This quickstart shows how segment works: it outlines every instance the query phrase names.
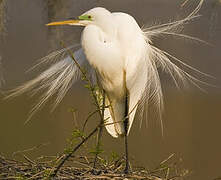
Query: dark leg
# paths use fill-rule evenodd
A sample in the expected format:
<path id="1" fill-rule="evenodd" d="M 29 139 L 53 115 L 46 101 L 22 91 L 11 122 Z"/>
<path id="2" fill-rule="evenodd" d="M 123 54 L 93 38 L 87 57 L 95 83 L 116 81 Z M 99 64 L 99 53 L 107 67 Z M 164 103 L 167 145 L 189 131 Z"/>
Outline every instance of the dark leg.
<path id="1" fill-rule="evenodd" d="M 96 148 L 96 152 L 93 166 L 94 170 L 96 168 L 96 164 L 99 152 L 100 148 L 100 144 L 101 146 L 100 142 L 102 134 L 103 128 L 103 126 L 100 126 L 99 128 L 97 140 Z"/>
<path id="2" fill-rule="evenodd" d="M 98 152 L 100 149 L 100 144 L 101 146 L 100 142 L 103 130 L 104 118 L 105 103 L 105 93 L 103 89 L 102 97 L 103 97 L 102 112 L 102 116 L 103 118 L 101 120 L 101 126 L 99 127 L 97 139 L 96 150 L 97 154 L 96 152 L 93 166 L 94 170 L 96 168 L 96 164 L 98 155 L 99 152 Z"/>
<path id="3" fill-rule="evenodd" d="M 128 94 L 126 94 L 125 105 L 125 118 L 124 122 L 125 134 L 125 138 L 124 136 L 125 142 L 125 156 L 126 160 L 125 164 L 126 162 L 124 173 L 127 174 L 128 174 L 129 170 L 129 166 L 128 153 L 128 139 L 127 135 L 128 127 Z"/>

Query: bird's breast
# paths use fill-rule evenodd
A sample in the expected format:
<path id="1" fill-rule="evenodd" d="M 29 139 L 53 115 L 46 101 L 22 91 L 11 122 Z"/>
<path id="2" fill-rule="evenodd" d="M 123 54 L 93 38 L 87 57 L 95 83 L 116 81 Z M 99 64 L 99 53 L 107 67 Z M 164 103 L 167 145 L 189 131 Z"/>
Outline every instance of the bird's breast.
<path id="1" fill-rule="evenodd" d="M 115 39 L 108 36 L 104 33 L 97 27 L 93 25 L 92 25 L 85 27 L 85 28 L 82 34 L 82 46 L 84 50 L 86 56 L 89 62 L 96 71 L 97 72 L 100 83 L 105 90 L 106 91 L 110 93 L 115 93 L 119 95 L 120 97 L 123 92 L 123 81 L 124 59 L 123 52 L 121 49 L 119 42 Z"/>

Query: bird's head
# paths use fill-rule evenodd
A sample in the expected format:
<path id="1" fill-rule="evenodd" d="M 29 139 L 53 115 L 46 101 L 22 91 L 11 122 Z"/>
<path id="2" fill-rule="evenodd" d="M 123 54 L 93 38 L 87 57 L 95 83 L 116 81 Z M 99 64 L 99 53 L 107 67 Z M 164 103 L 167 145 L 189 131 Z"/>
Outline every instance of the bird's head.
<path id="1" fill-rule="evenodd" d="M 53 22 L 46 24 L 47 26 L 64 25 L 71 25 L 86 26 L 90 24 L 98 24 L 106 20 L 106 22 L 109 15 L 110 17 L 111 13 L 109 11 L 104 8 L 100 7 L 96 7 L 96 8 L 91 9 L 88 11 L 84 13 L 76 18 L 72 18 L 68 20 L 56 22 Z"/>

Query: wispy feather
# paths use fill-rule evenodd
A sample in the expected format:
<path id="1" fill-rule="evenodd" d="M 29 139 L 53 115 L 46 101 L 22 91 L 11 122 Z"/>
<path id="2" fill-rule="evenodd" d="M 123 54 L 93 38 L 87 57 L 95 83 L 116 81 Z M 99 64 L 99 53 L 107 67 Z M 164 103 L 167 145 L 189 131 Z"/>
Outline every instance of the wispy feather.
<path id="1" fill-rule="evenodd" d="M 163 100 L 163 96 L 160 79 L 158 71 L 160 68 L 169 74 L 178 88 L 185 87 L 189 84 L 193 84 L 200 88 L 199 84 L 207 84 L 186 72 L 171 61 L 172 60 L 192 71 L 205 76 L 210 76 L 186 64 L 174 56 L 165 51 L 161 50 L 150 43 L 153 39 L 153 37 L 158 37 L 164 35 L 168 35 L 180 37 L 197 41 L 205 42 L 197 38 L 182 34 L 180 31 L 185 24 L 193 20 L 194 18 L 199 17 L 198 13 L 204 0 L 201 0 L 198 6 L 184 19 L 150 27 L 142 28 L 143 34 L 147 42 L 147 51 L 145 55 L 147 72 L 146 77 L 146 86 L 141 99 L 140 100 L 138 105 L 140 113 L 141 119 L 144 119 L 142 114 L 146 114 L 149 110 L 148 105 L 152 103 L 155 107 L 155 113 L 160 120 L 162 129 L 163 132 L 162 114 L 164 106 Z M 31 95 L 44 91 L 40 97 L 39 101 L 33 108 L 28 119 L 53 96 L 56 94 L 55 102 L 52 107 L 52 110 L 59 104 L 69 89 L 80 77 L 80 73 L 74 62 L 69 55 L 69 52 L 73 50 L 77 46 L 71 46 L 54 52 L 41 59 L 31 70 L 47 65 L 51 66 L 44 71 L 37 77 L 13 90 L 8 97 L 12 97 L 17 96 L 26 92 L 31 92 Z M 89 64 L 82 49 L 81 49 L 73 53 L 76 59 L 80 65 L 85 67 L 90 77 L 94 77 L 94 71 Z M 132 111 L 136 111 L 137 108 L 131 107 Z M 136 92 L 133 97 L 136 98 Z M 130 128 L 132 123 L 131 123 L 129 127 Z"/>
<path id="2" fill-rule="evenodd" d="M 71 87 L 81 76 L 80 72 L 72 58 L 68 56 L 67 51 L 71 50 L 75 47 L 73 46 L 56 51 L 43 58 L 34 68 L 35 70 L 39 66 L 41 66 L 49 63 L 54 62 L 51 66 L 35 78 L 12 90 L 10 94 L 7 98 L 14 97 L 22 94 L 27 92 L 31 93 L 32 96 L 39 92 L 43 92 L 39 99 L 38 103 L 33 107 L 31 111 L 27 121 L 29 121 L 33 114 L 43 106 L 52 96 L 56 94 L 55 102 L 52 107 L 52 111 L 59 104 L 67 92 Z M 82 49 L 78 49 L 74 54 L 75 58 L 82 67 L 88 68 L 89 64 L 87 62 L 84 54 Z M 65 58 L 64 52 L 67 56 Z"/>
<path id="3" fill-rule="evenodd" d="M 157 25 L 150 27 L 143 27 L 142 30 L 148 44 L 150 44 L 148 50 L 147 57 L 146 59 L 148 62 L 146 66 L 148 69 L 148 76 L 147 80 L 146 87 L 141 100 L 138 107 L 140 119 L 142 124 L 143 117 L 148 115 L 149 108 L 148 107 L 151 103 L 155 108 L 155 114 L 160 121 L 163 134 L 163 130 L 162 113 L 164 108 L 163 95 L 161 87 L 160 76 L 159 78 L 158 70 L 160 69 L 169 74 L 175 84 L 177 88 L 186 87 L 192 84 L 196 86 L 203 91 L 200 85 L 204 84 L 205 85 L 211 85 L 207 83 L 198 79 L 182 69 L 172 61 L 176 61 L 180 65 L 191 71 L 203 76 L 212 77 L 212 76 L 202 72 L 195 68 L 185 63 L 179 59 L 165 51 L 158 48 L 153 45 L 152 41 L 154 37 L 159 37 L 167 35 L 184 38 L 184 39 L 188 39 L 208 44 L 208 43 L 198 38 L 187 35 L 181 33 L 183 26 L 199 16 L 198 13 L 203 3 L 203 0 L 201 0 L 197 7 L 185 18 L 180 20 L 175 21 L 164 24 Z"/>

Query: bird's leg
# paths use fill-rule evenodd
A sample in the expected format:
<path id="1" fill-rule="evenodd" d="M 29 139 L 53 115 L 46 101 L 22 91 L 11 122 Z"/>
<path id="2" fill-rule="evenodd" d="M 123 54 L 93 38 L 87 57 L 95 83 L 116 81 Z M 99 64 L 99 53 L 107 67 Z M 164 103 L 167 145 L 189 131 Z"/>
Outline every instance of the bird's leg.
<path id="1" fill-rule="evenodd" d="M 96 168 L 96 164 L 98 156 L 98 155 L 100 148 L 100 144 L 101 146 L 100 142 L 103 130 L 104 118 L 105 102 L 105 93 L 103 89 L 102 96 L 102 119 L 100 121 L 102 122 L 100 123 L 101 125 L 99 128 L 97 139 L 96 150 L 94 162 L 93 166 L 94 170 Z"/>
<path id="2" fill-rule="evenodd" d="M 103 126 L 100 126 L 98 132 L 97 140 L 96 147 L 96 151 L 93 165 L 94 170 L 96 168 L 96 164 L 99 152 L 100 148 L 100 144 L 101 146 L 100 142 L 102 134 L 103 128 Z"/>
<path id="3" fill-rule="evenodd" d="M 129 110 L 128 105 L 128 92 L 126 92 L 125 105 L 125 115 L 124 119 L 125 117 L 124 121 L 125 135 L 124 139 L 125 141 L 125 160 L 126 158 L 124 173 L 127 174 L 128 174 L 129 170 L 129 166 L 128 153 L 128 139 L 127 135 L 128 129 L 128 119 L 129 121 L 128 116 L 128 108 Z"/>

